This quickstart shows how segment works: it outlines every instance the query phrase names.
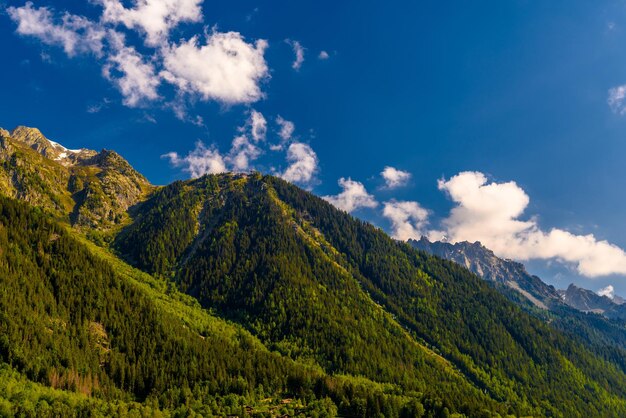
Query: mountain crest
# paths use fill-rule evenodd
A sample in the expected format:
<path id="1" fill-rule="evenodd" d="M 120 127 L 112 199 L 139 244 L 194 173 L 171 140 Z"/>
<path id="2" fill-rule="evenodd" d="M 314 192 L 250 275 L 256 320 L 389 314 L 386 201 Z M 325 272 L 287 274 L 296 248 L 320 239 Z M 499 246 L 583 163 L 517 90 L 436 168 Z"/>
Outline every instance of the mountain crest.
<path id="1" fill-rule="evenodd" d="M 452 244 L 447 242 L 430 242 L 425 236 L 418 241 L 409 239 L 409 244 L 418 249 L 455 262 L 461 265 L 486 280 L 504 285 L 520 293 L 538 307 L 548 309 L 554 302 L 559 300 L 559 295 L 554 287 L 547 285 L 537 277 L 528 273 L 523 264 L 510 260 L 502 259 L 496 256 L 493 251 L 485 247 L 479 241 L 472 243 L 465 241 Z"/>
<path id="2" fill-rule="evenodd" d="M 56 161 L 65 166 L 69 166 L 74 165 L 97 154 L 96 151 L 85 149 L 69 149 L 58 143 L 49 139 L 43 135 L 39 129 L 25 126 L 19 126 L 10 132 L 9 136 L 15 141 L 32 149 L 47 158 Z"/>
<path id="3" fill-rule="evenodd" d="M 622 299 L 618 296 L 616 301 L 606 296 L 600 295 L 590 290 L 579 287 L 571 283 L 566 290 L 559 291 L 563 302 L 574 308 L 584 312 L 591 312 L 601 314 L 610 318 L 617 318 L 626 319 L 626 306 L 619 303 Z"/>
<path id="4" fill-rule="evenodd" d="M 49 139 L 37 128 L 19 126 L 10 132 L 4 129 L 0 130 L 0 156 L 2 160 L 0 167 L 0 191 L 9 196 L 24 200 L 52 211 L 65 218 L 73 225 L 101 229 L 108 229 L 123 222 L 128 218 L 127 209 L 142 200 L 153 187 L 146 178 L 139 173 L 123 158 L 115 152 L 106 149 L 99 152 L 87 149 L 69 149 L 58 143 Z"/>

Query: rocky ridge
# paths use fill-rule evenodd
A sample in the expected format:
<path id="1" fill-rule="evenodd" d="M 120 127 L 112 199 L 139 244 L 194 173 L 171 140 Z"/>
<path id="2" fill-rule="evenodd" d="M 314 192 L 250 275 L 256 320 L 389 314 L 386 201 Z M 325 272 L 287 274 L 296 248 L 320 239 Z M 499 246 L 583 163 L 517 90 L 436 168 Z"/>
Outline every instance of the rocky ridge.
<path id="1" fill-rule="evenodd" d="M 154 188 L 147 179 L 131 167 L 129 163 L 118 154 L 109 150 L 96 151 L 87 149 L 69 149 L 60 144 L 45 137 L 38 129 L 20 126 L 11 131 L 0 129 L 0 193 L 23 200 L 51 211 L 66 219 L 74 226 L 106 230 L 121 224 L 128 218 L 127 210 L 147 196 Z"/>

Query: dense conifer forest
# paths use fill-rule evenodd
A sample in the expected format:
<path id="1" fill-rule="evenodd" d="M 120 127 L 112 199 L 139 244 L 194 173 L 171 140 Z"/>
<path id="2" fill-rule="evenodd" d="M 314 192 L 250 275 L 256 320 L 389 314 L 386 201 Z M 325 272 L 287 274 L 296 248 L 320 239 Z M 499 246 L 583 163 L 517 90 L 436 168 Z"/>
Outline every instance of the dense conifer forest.
<path id="1" fill-rule="evenodd" d="M 458 265 L 429 255 L 388 237 L 384 232 L 337 209 L 325 201 L 273 176 L 221 174 L 153 188 L 116 153 L 89 153 L 78 166 L 62 166 L 5 137 L 1 145 L 7 159 L 0 172 L 0 416 L 190 416 L 503 417 L 508 416 L 599 417 L 626 416 L 626 384 L 623 324 L 580 313 L 540 312 L 491 285 Z M 123 196 L 127 201 L 114 204 L 115 196 Z"/>

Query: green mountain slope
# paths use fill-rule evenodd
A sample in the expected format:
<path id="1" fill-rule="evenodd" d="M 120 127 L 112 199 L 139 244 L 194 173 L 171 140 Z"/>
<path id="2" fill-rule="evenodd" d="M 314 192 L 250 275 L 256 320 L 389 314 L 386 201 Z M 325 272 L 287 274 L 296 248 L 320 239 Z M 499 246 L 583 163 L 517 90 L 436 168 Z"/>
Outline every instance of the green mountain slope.
<path id="1" fill-rule="evenodd" d="M 519 307 L 462 266 L 433 257 L 391 239 L 379 229 L 337 210 L 325 201 L 272 176 L 221 174 L 155 188 L 114 151 L 69 150 L 46 138 L 37 129 L 0 130 L 0 416 L 334 416 L 439 417 L 457 413 L 459 416 L 626 416 L 626 375 L 623 367 L 622 330 L 611 328 L 602 334 L 608 340 L 601 344 L 584 343 L 603 325 L 577 320 L 574 325 L 553 321 L 553 327 Z M 584 329 L 573 331 L 576 324 L 590 324 Z"/>
<path id="2" fill-rule="evenodd" d="M 624 306 L 614 302 L 607 297 L 597 295 L 593 292 L 572 285 L 565 291 L 560 291 L 542 281 L 539 277 L 530 275 L 522 264 L 509 260 L 500 259 L 490 250 L 478 243 L 461 242 L 454 244 L 443 242 L 430 242 L 423 236 L 419 241 L 409 240 L 409 244 L 430 254 L 453 261 L 467 268 L 484 279 L 498 291 L 533 315 L 539 318 L 552 327 L 559 330 L 586 347 L 596 354 L 626 371 L 626 322 L 622 319 Z"/>
<path id="3" fill-rule="evenodd" d="M 218 312 L 245 326 L 265 343 L 296 359 L 311 357 L 330 372 L 353 373 L 419 390 L 429 385 L 453 400 L 457 387 L 447 394 L 425 360 L 426 346 L 440 354 L 476 386 L 498 401 L 508 404 L 512 413 L 561 416 L 609 416 L 625 409 L 625 375 L 613 365 L 594 356 L 591 352 L 521 310 L 471 273 L 453 263 L 430 257 L 391 239 L 381 231 L 337 210 L 323 200 L 273 177 L 221 175 L 167 186 L 138 208 L 137 220 L 118 236 L 116 243 L 118 250 L 142 269 L 174 279 L 182 289 Z"/>
<path id="4" fill-rule="evenodd" d="M 442 396 L 407 390 L 396 384 L 382 385 L 366 379 L 327 375 L 319 367 L 296 362 L 269 350 L 257 339 L 239 326 L 225 321 L 200 308 L 195 300 L 174 290 L 169 283 L 136 270 L 62 226 L 40 210 L 0 196 L 0 364 L 0 381 L 0 410 L 9 415 L 38 416 L 47 408 L 62 416 L 100 414 L 106 416 L 123 415 L 129 408 L 143 413 L 184 414 L 194 411 L 206 416 L 243 413 L 244 406 L 275 415 L 286 412 L 334 414 L 339 406 L 343 412 L 365 417 L 379 411 L 387 416 L 414 416 L 421 411 L 437 412 L 450 405 Z M 476 391 L 446 365 L 438 367 L 452 376 L 449 380 L 460 381 L 457 396 L 465 396 L 466 411 L 498 409 L 496 404 Z M 295 398 L 289 404 L 280 403 L 282 398 Z"/>
<path id="5" fill-rule="evenodd" d="M 163 275 L 174 267 L 181 286 L 205 305 L 246 326 L 272 348 L 295 359 L 321 364 L 327 372 L 360 375 L 382 382 L 399 384 L 406 390 L 440 394 L 452 404 L 453 409 L 466 410 L 486 402 L 486 398 L 445 360 L 409 336 L 393 317 L 362 291 L 358 282 L 322 248 L 325 244 L 322 237 L 293 223 L 287 207 L 281 204 L 258 177 L 224 175 L 204 177 L 191 183 L 176 183 L 159 191 L 138 210 L 141 214 L 135 224 L 118 236 L 118 247 L 148 271 Z"/>

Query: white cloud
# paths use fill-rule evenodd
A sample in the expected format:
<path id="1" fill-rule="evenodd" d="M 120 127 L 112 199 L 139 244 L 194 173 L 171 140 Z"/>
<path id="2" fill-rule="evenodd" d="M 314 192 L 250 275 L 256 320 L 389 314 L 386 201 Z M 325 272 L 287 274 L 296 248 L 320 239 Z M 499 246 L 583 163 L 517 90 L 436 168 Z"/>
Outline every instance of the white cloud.
<path id="1" fill-rule="evenodd" d="M 44 7 L 34 8 L 32 2 L 27 2 L 23 7 L 8 7 L 7 11 L 12 20 L 18 24 L 17 29 L 17 34 L 35 37 L 47 45 L 61 46 L 69 57 L 73 56 L 79 53 L 91 52 L 99 56 L 102 52 L 103 42 L 106 32 L 101 26 L 83 17 L 66 13 L 59 19 L 55 19 L 50 8 Z"/>
<path id="2" fill-rule="evenodd" d="M 601 296 L 605 296 L 609 298 L 609 299 L 613 299 L 614 297 L 614 287 L 611 285 L 609 285 L 597 291 L 597 294 Z"/>
<path id="3" fill-rule="evenodd" d="M 609 89 L 608 93 L 608 97 L 607 101 L 612 111 L 619 114 L 626 114 L 626 106 L 624 105 L 624 101 L 626 97 L 626 85 L 622 85 Z"/>
<path id="4" fill-rule="evenodd" d="M 391 189 L 397 188 L 407 184 L 411 177 L 410 173 L 406 171 L 399 170 L 393 167 L 387 166 L 381 173 L 381 175 L 384 179 L 386 183 L 386 188 Z"/>
<path id="5" fill-rule="evenodd" d="M 250 125 L 251 135 L 254 141 L 257 142 L 265 140 L 267 131 L 267 122 L 265 118 L 262 113 L 252 109 L 250 116 Z"/>
<path id="6" fill-rule="evenodd" d="M 362 183 L 355 181 L 350 178 L 340 178 L 338 184 L 342 187 L 343 191 L 337 195 L 333 196 L 324 196 L 323 198 L 338 208 L 347 212 L 351 212 L 360 208 L 375 208 L 378 204 L 373 195 L 369 194 Z"/>
<path id="7" fill-rule="evenodd" d="M 278 135 L 281 140 L 279 143 L 270 145 L 269 148 L 273 151 L 280 151 L 284 149 L 286 143 L 288 143 L 293 137 L 295 129 L 295 125 L 293 122 L 289 121 L 278 115 L 276 118 L 276 123 L 278 126 Z"/>
<path id="8" fill-rule="evenodd" d="M 592 235 L 576 235 L 564 230 L 555 228 L 548 231 L 541 230 L 536 219 L 519 220 L 529 203 L 529 197 L 515 182 L 499 183 L 489 183 L 485 175 L 479 172 L 463 172 L 447 180 L 440 180 L 438 184 L 440 190 L 445 191 L 456 204 L 448 218 L 443 221 L 444 231 L 433 231 L 432 236 L 447 235 L 450 242 L 467 241 L 479 241 L 500 256 L 519 260 L 538 259 L 555 259 L 575 265 L 579 273 L 588 277 L 595 277 L 613 274 L 626 274 L 626 253 L 620 248 L 603 240 L 598 240 Z"/>
<path id="9" fill-rule="evenodd" d="M 295 70 L 299 70 L 304 62 L 304 53 L 305 49 L 298 40 L 296 41 L 288 39 L 285 41 L 291 46 L 293 51 L 295 55 L 295 58 L 292 64 L 292 68 Z"/>
<path id="10" fill-rule="evenodd" d="M 198 22 L 202 20 L 201 4 L 203 0 L 133 0 L 134 8 L 125 8 L 121 0 L 95 0 L 105 8 L 101 18 L 103 22 L 122 24 L 129 29 L 137 29 L 146 35 L 145 41 L 146 45 L 155 46 L 162 45 L 168 38 L 170 31 L 181 22 Z"/>
<path id="11" fill-rule="evenodd" d="M 306 144 L 298 142 L 293 142 L 289 147 L 287 151 L 287 160 L 290 164 L 281 176 L 285 180 L 306 185 L 312 182 L 318 169 L 318 159 L 316 154 L 312 148 Z"/>
<path id="12" fill-rule="evenodd" d="M 244 172 L 252 169 L 251 162 L 255 160 L 262 154 L 262 150 L 256 145 L 260 142 L 264 141 L 266 137 L 267 125 L 265 117 L 259 112 L 253 109 L 250 113 L 249 117 L 244 126 L 238 128 L 240 134 L 233 139 L 230 152 L 226 159 L 227 162 L 231 167 L 233 171 Z"/>
<path id="13" fill-rule="evenodd" d="M 418 239 L 423 235 L 428 219 L 429 212 L 420 206 L 419 203 L 412 201 L 398 201 L 392 200 L 384 203 L 383 215 L 391 221 L 392 227 L 392 236 L 398 240 Z"/>
<path id="14" fill-rule="evenodd" d="M 223 158 L 215 148 L 208 148 L 200 141 L 198 141 L 194 150 L 188 153 L 186 157 L 181 157 L 175 152 L 170 152 L 162 156 L 162 158 L 168 158 L 173 166 L 178 167 L 182 167 L 184 171 L 189 172 L 192 178 L 197 178 L 206 174 L 214 174 L 226 172 L 226 166 Z"/>
<path id="15" fill-rule="evenodd" d="M 154 65 L 150 62 L 145 62 L 142 55 L 137 52 L 134 47 L 122 46 L 107 58 L 107 62 L 103 68 L 103 76 L 115 84 L 124 98 L 123 103 L 130 107 L 136 107 L 148 101 L 157 99 L 159 96 L 157 90 L 160 84 L 160 79 L 156 74 Z M 114 72 L 120 73 L 118 76 Z"/>
<path id="16" fill-rule="evenodd" d="M 206 45 L 198 46 L 198 37 L 194 36 L 189 41 L 185 41 L 164 51 L 164 59 L 163 63 L 165 70 L 161 72 L 163 78 L 177 87 L 183 93 L 196 94 L 205 100 L 216 100 L 227 104 L 250 103 L 257 101 L 263 97 L 259 82 L 269 77 L 268 68 L 264 58 L 264 52 L 267 46 L 267 41 L 259 40 L 254 44 L 246 43 L 244 39 L 239 33 L 233 32 L 223 33 L 215 32 L 208 36 Z"/>
<path id="17" fill-rule="evenodd" d="M 198 142 L 195 149 L 185 157 L 181 157 L 173 151 L 162 156 L 168 158 L 173 166 L 181 167 L 193 177 L 197 177 L 207 173 L 215 173 L 227 171 L 240 172 L 248 172 L 255 169 L 254 162 L 262 156 L 267 145 L 266 140 L 267 121 L 261 113 L 252 109 L 245 123 L 237 129 L 237 133 L 233 139 L 228 154 L 221 155 L 216 146 L 206 147 L 202 142 Z M 297 142 L 292 142 L 287 150 L 286 160 L 289 164 L 285 171 L 277 174 L 286 180 L 308 186 L 315 181 L 315 175 L 318 170 L 318 159 L 316 153 L 309 145 Z M 275 169 L 271 170 L 276 173 Z"/>
<path id="18" fill-rule="evenodd" d="M 104 98 L 104 99 L 97 103 L 92 104 L 87 107 L 86 111 L 89 113 L 93 114 L 98 113 L 102 110 L 107 108 L 111 103 L 112 102 L 109 98 Z"/>
<path id="19" fill-rule="evenodd" d="M 323 50 L 319 52 L 318 59 L 322 60 L 326 60 L 329 59 L 329 55 L 327 51 Z"/>
<path id="20" fill-rule="evenodd" d="M 283 141 L 287 141 L 291 139 L 295 130 L 295 124 L 292 122 L 285 119 L 279 115 L 276 119 L 276 123 L 278 124 L 280 128 L 279 132 L 279 136 Z"/>
<path id="21" fill-rule="evenodd" d="M 176 88 L 175 104 L 165 104 L 182 120 L 198 124 L 198 118 L 187 117 L 187 103 L 194 103 L 195 99 L 214 100 L 227 105 L 252 103 L 264 97 L 261 87 L 262 82 L 270 77 L 264 53 L 269 44 L 263 39 L 249 44 L 240 33 L 234 32 L 223 33 L 215 31 L 206 35 L 206 43 L 201 43 L 199 35 L 172 45 L 169 41 L 170 31 L 182 22 L 198 22 L 202 20 L 201 0 L 133 0 L 131 6 L 125 7 L 129 2 L 122 0 L 92 0 L 103 7 L 102 14 L 98 20 L 92 20 L 65 12 L 61 17 L 55 15 L 52 9 L 45 7 L 35 8 L 32 2 L 28 2 L 22 7 L 8 7 L 7 12 L 17 24 L 17 33 L 24 36 L 33 36 L 45 44 L 61 46 L 69 57 L 80 53 L 91 52 L 101 59 L 103 75 L 117 87 L 124 97 L 123 103 L 132 107 L 159 98 L 158 89 L 164 80 Z M 125 28 L 137 30 L 143 43 L 155 49 L 145 55 L 132 44 L 126 45 Z"/>
<path id="22" fill-rule="evenodd" d="M 259 157 L 262 153 L 261 149 L 252 143 L 247 135 L 238 135 L 233 140 L 231 150 L 226 160 L 232 167 L 234 171 L 243 172 L 251 170 L 251 162 Z"/>

